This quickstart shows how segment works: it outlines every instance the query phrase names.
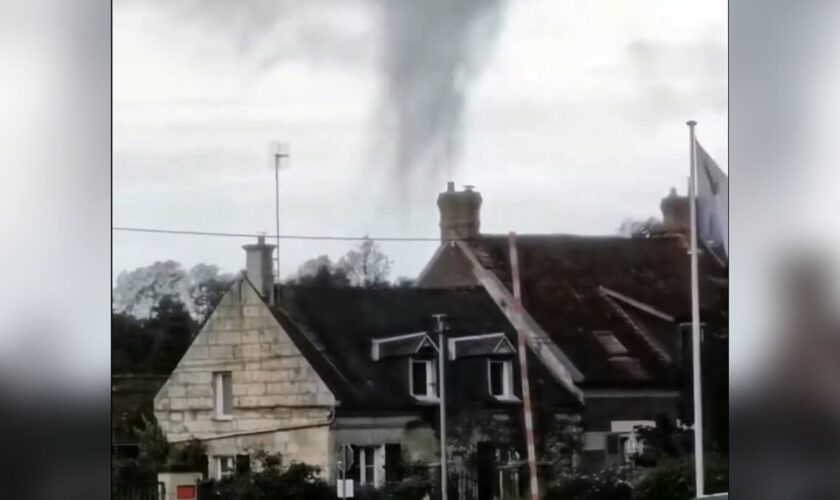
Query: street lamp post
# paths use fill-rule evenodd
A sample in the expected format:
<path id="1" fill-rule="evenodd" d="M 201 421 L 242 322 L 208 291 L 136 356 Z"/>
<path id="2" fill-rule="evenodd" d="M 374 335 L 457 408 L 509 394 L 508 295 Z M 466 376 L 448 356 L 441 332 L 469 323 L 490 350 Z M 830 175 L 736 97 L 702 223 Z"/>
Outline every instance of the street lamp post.
<path id="1" fill-rule="evenodd" d="M 438 333 L 439 354 L 438 371 L 439 405 L 440 419 L 440 453 L 441 475 L 441 500 L 447 500 L 447 466 L 446 425 L 445 384 L 445 348 L 446 346 L 444 333 L 445 329 L 444 322 L 445 314 L 434 314 L 435 326 Z"/>

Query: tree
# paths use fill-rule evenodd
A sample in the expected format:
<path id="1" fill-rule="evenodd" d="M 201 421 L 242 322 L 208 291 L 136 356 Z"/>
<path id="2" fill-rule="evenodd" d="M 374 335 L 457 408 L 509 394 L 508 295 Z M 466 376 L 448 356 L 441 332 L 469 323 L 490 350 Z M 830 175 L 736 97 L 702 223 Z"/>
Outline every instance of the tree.
<path id="1" fill-rule="evenodd" d="M 641 220 L 625 219 L 620 226 L 617 232 L 620 236 L 635 238 L 644 238 L 649 237 L 656 232 L 660 228 L 662 223 L 658 219 L 651 217 L 646 220 Z"/>
<path id="2" fill-rule="evenodd" d="M 322 255 L 312 259 L 308 260 L 299 266 L 296 279 L 292 282 L 302 285 L 322 287 L 343 287 L 350 286 L 350 281 L 345 270 L 335 265 L 327 255 Z"/>
<path id="3" fill-rule="evenodd" d="M 154 307 L 166 296 L 175 296 L 186 305 L 187 309 L 195 319 L 202 320 L 225 291 L 233 276 L 220 273 L 218 266 L 201 263 L 194 266 L 187 272 L 181 264 L 172 260 L 167 260 L 129 271 L 123 271 L 118 276 L 113 290 L 112 309 L 118 313 L 126 313 L 141 319 L 149 318 Z"/>
<path id="4" fill-rule="evenodd" d="M 384 254 L 373 240 L 365 236 L 358 248 L 349 250 L 338 262 L 338 267 L 345 271 L 352 286 L 365 287 L 387 286 L 392 261 Z"/>
<path id="5" fill-rule="evenodd" d="M 199 321 L 205 321 L 230 286 L 231 281 L 227 279 L 212 278 L 193 285 L 190 289 L 189 294 L 192 300 L 193 316 Z"/>
<path id="6" fill-rule="evenodd" d="M 144 326 L 143 322 L 130 315 L 112 312 L 111 335 L 112 373 L 139 373 L 148 372 L 150 367 L 154 349 L 157 341 L 155 335 Z"/>
<path id="7" fill-rule="evenodd" d="M 160 301 L 152 310 L 152 317 L 145 322 L 145 326 L 155 334 L 159 340 L 154 355 L 154 364 L 156 369 L 163 373 L 170 373 L 191 343 L 194 334 L 197 328 L 197 324 L 192 318 L 183 303 L 174 296 L 168 295 L 163 297 Z"/>

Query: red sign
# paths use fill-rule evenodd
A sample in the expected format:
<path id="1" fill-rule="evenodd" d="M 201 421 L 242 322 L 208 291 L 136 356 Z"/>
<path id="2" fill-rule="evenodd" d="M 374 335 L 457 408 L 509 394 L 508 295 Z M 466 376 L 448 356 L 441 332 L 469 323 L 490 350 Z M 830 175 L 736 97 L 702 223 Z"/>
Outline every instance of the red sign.
<path id="1" fill-rule="evenodd" d="M 194 499 L 196 494 L 195 487 L 194 485 L 178 485 L 176 488 L 176 499 Z"/>

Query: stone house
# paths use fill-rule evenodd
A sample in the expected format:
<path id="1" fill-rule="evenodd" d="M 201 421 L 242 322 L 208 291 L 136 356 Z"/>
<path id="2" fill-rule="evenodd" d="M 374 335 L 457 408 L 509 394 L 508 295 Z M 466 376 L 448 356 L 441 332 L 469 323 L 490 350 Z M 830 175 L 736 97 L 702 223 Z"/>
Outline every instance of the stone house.
<path id="1" fill-rule="evenodd" d="M 522 412 L 521 391 L 515 329 L 481 287 L 429 288 L 327 288 L 273 285 L 272 248 L 261 237 L 257 244 L 245 246 L 248 272 L 238 278 L 217 305 L 153 402 L 156 419 L 171 443 L 197 438 L 207 446 L 209 474 L 218 478 L 235 469 L 250 450 L 280 452 L 287 458 L 321 467 L 328 477 L 337 477 L 336 462 L 341 445 L 352 445 L 354 456 L 350 476 L 360 484 L 381 485 L 405 460 L 438 463 L 438 360 L 440 343 L 435 315 L 444 314 L 446 351 L 445 384 L 448 415 L 455 420 L 462 411 L 479 412 L 515 427 Z M 559 417 L 579 414 L 579 401 L 566 385 L 566 374 L 556 373 L 529 351 L 529 375 L 534 396 Z"/>
<path id="2" fill-rule="evenodd" d="M 556 363 L 569 378 L 567 385 L 582 396 L 582 420 L 585 433 L 584 463 L 595 467 L 625 462 L 624 444 L 637 425 L 654 426 L 657 416 L 688 421 L 691 417 L 690 267 L 688 250 L 689 210 L 687 197 L 678 197 L 674 189 L 660 204 L 664 220 L 645 237 L 585 236 L 555 234 L 493 235 L 480 233 L 481 195 L 469 187 L 457 192 L 452 182 L 439 197 L 441 244 L 419 277 L 417 286 L 434 288 L 481 286 L 512 322 L 514 275 L 518 275 L 523 311 L 523 326 L 532 349 L 549 364 Z M 728 267 L 720 248 L 703 245 L 699 256 L 701 317 L 704 337 L 726 338 Z M 704 359 L 704 363 L 727 363 L 727 359 Z"/>
<path id="3" fill-rule="evenodd" d="M 218 477 L 234 469 L 247 451 L 260 448 L 321 467 L 329 478 L 337 477 L 336 461 L 341 445 L 352 445 L 354 456 L 350 475 L 360 484 L 381 485 L 407 459 L 439 463 L 437 434 L 439 340 L 435 315 L 445 314 L 447 418 L 456 426 L 462 411 L 477 411 L 521 428 L 522 402 L 515 324 L 525 332 L 529 380 L 534 406 L 553 419 L 579 421 L 585 431 L 583 465 L 597 467 L 626 461 L 623 445 L 637 425 L 652 425 L 660 415 L 672 418 L 690 416 L 688 346 L 685 324 L 689 322 L 689 265 L 685 235 L 685 199 L 672 195 L 662 201 L 664 225 L 647 238 L 599 237 L 556 235 L 487 235 L 480 232 L 481 195 L 471 189 L 456 191 L 451 183 L 438 200 L 441 216 L 441 244 L 412 288 L 366 289 L 274 285 L 272 262 L 274 247 L 263 240 L 245 247 L 247 272 L 235 281 L 203 325 L 190 348 L 154 399 L 155 416 L 171 443 L 198 437 L 207 446 L 210 475 Z M 725 330 L 726 264 L 708 247 L 701 257 L 701 306 L 706 336 Z M 514 316 L 515 288 L 521 289 L 522 322 Z M 484 444 L 483 455 L 494 456 L 487 436 L 472 436 Z"/>

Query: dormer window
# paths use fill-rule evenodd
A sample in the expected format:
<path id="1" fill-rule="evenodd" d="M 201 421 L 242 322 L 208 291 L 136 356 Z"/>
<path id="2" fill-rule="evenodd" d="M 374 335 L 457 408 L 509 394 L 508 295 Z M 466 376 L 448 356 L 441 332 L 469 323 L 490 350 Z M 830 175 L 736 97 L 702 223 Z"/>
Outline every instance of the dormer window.
<path id="1" fill-rule="evenodd" d="M 500 399 L 513 399 L 513 372 L 511 360 L 496 360 L 492 359 L 488 361 L 488 381 L 490 393 L 493 396 Z"/>
<path id="2" fill-rule="evenodd" d="M 433 399 L 437 398 L 436 375 L 435 364 L 433 360 L 427 359 L 410 359 L 409 382 L 411 395 L 419 399 Z"/>

